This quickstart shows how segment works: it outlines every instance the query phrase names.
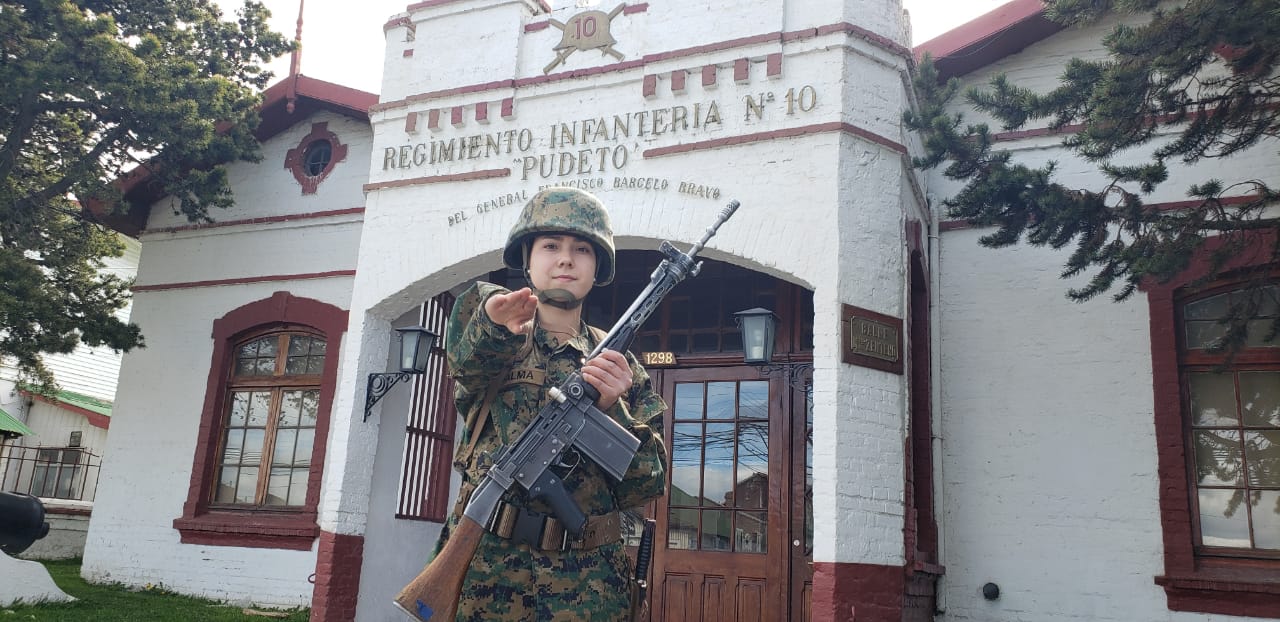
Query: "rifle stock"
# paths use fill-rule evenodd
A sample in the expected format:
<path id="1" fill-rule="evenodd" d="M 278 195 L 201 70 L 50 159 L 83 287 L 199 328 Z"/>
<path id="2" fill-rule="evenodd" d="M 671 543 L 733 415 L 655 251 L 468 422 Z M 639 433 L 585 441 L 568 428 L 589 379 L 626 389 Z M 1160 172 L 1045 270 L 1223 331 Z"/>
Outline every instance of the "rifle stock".
<path id="1" fill-rule="evenodd" d="M 415 579 L 405 586 L 395 599 L 397 606 L 407 614 L 424 622 L 452 622 L 455 618 L 463 582 L 485 530 L 482 526 L 470 518 L 462 516 L 438 554 Z"/>

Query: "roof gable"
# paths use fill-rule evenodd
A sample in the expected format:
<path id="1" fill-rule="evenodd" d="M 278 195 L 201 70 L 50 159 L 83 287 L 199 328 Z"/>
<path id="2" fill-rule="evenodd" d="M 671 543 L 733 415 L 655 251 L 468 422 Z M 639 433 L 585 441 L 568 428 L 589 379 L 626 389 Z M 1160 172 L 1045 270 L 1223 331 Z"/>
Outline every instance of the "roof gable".
<path id="1" fill-rule="evenodd" d="M 1013 0 L 973 20 L 915 47 L 913 51 L 917 59 L 922 59 L 926 52 L 932 55 L 941 80 L 966 74 L 1011 55 L 1064 29 L 1063 25 L 1053 22 L 1044 16 L 1044 2 L 1040 0 Z"/>
<path id="2" fill-rule="evenodd" d="M 370 107 L 378 102 L 378 95 L 302 75 L 295 74 L 287 77 L 267 88 L 263 93 L 263 101 L 259 108 L 260 122 L 255 134 L 259 142 L 264 142 L 306 119 L 316 112 L 329 111 L 368 123 Z M 136 238 L 146 226 L 151 205 L 163 196 L 162 190 L 151 183 L 151 173 L 144 164 L 125 173 L 115 182 L 127 199 L 138 206 L 126 214 L 112 213 L 111 206 L 90 203 L 87 207 L 99 221 L 116 231 Z"/>

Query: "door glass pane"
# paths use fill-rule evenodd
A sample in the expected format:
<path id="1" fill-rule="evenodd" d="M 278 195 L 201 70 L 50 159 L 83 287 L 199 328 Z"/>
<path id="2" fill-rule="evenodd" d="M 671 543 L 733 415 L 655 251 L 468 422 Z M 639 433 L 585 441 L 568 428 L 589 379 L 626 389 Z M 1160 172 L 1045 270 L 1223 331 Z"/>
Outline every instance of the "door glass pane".
<path id="1" fill-rule="evenodd" d="M 1229 374 L 1199 373 L 1189 374 L 1191 411 L 1194 426 L 1237 426 L 1236 406 L 1233 376 Z"/>
<path id="2" fill-rule="evenodd" d="M 673 419 L 677 420 L 686 419 L 698 420 L 703 418 L 703 383 L 683 383 L 676 386 L 676 396 Z"/>
<path id="3" fill-rule="evenodd" d="M 672 487 L 669 503 L 673 505 L 698 505 L 698 499 L 701 495 L 700 480 L 702 469 L 702 424 L 679 423 L 673 425 L 673 437 L 671 441 Z"/>
<path id="4" fill-rule="evenodd" d="M 1203 349 L 1214 345 L 1225 336 L 1227 326 L 1216 321 L 1186 321 L 1186 341 L 1188 349 Z"/>
<path id="5" fill-rule="evenodd" d="M 733 513 L 722 510 L 707 510 L 702 513 L 702 529 L 701 550 L 724 551 L 732 550 L 730 536 L 732 528 L 731 522 Z"/>
<path id="6" fill-rule="evenodd" d="M 1198 490 L 1202 543 L 1206 546 L 1235 547 L 1250 547 L 1248 519 L 1248 513 L 1243 505 L 1244 490 L 1202 489 Z"/>
<path id="7" fill-rule="evenodd" d="M 735 532 L 735 550 L 744 553 L 767 553 L 767 512 L 738 512 L 736 516 L 737 522 Z"/>
<path id="8" fill-rule="evenodd" d="M 704 490 L 703 495 L 707 504 L 731 504 L 734 478 L 733 469 L 734 464 L 735 426 L 731 423 L 715 423 L 706 425 L 704 477 Z"/>
<path id="9" fill-rule="evenodd" d="M 697 548 L 696 543 L 698 528 L 698 510 L 687 508 L 676 508 L 672 507 L 669 513 L 668 540 L 668 547 L 672 549 L 693 550 Z"/>
<path id="10" fill-rule="evenodd" d="M 1217 430 L 1200 430 L 1193 433 L 1198 481 L 1199 485 L 1236 485 L 1242 483 L 1242 454 L 1240 444 L 1240 435 L 1239 431 Z"/>
<path id="11" fill-rule="evenodd" d="M 1241 410 L 1243 411 L 1243 424 L 1247 427 L 1280 427 L 1280 372 L 1241 372 L 1239 376 Z"/>
<path id="12" fill-rule="evenodd" d="M 768 419 L 768 381 L 744 381 L 739 384 L 739 417 L 745 419 Z"/>
<path id="13" fill-rule="evenodd" d="M 1280 488 L 1280 430 L 1270 430 L 1266 431 L 1245 431 L 1245 447 L 1248 469 L 1248 477 L 1250 486 L 1273 488 Z"/>
<path id="14" fill-rule="evenodd" d="M 1280 491 L 1256 491 L 1252 503 L 1252 510 L 1256 548 L 1265 549 L 1280 549 Z"/>
<path id="15" fill-rule="evenodd" d="M 769 450 L 767 421 L 742 422 L 738 429 L 738 456 L 736 489 L 733 496 L 735 506 L 739 508 L 762 509 L 767 507 L 768 491 L 768 454 Z"/>
<path id="16" fill-rule="evenodd" d="M 736 382 L 713 382 L 707 384 L 707 396 L 706 419 L 732 419 L 735 415 L 735 396 Z"/>

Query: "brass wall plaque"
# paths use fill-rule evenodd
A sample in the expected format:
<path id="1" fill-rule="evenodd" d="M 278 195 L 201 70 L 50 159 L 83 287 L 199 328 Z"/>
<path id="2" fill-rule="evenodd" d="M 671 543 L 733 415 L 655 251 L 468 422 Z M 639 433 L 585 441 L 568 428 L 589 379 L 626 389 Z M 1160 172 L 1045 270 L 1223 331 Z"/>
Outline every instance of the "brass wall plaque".
<path id="1" fill-rule="evenodd" d="M 903 374 L 903 323 L 901 319 L 845 304 L 842 308 L 842 320 L 841 333 L 843 362 L 899 374 Z"/>
<path id="2" fill-rule="evenodd" d="M 642 355 L 642 362 L 645 367 L 665 367 L 674 366 L 677 362 L 674 352 L 644 352 Z"/>

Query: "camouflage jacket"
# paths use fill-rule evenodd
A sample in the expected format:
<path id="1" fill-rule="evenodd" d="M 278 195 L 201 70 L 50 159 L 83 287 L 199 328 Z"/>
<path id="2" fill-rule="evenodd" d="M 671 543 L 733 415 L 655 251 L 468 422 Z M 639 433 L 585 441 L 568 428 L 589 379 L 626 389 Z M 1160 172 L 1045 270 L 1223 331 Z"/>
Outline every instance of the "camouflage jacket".
<path id="1" fill-rule="evenodd" d="M 490 320 L 483 304 L 492 295 L 509 291 L 504 288 L 484 282 L 472 286 L 456 300 L 447 329 L 446 343 L 450 372 L 455 382 L 455 403 L 465 422 L 454 463 L 462 471 L 464 495 L 479 482 L 503 444 L 514 442 L 549 399 L 547 389 L 557 386 L 581 366 L 579 362 L 599 341 L 583 322 L 577 336 L 557 346 L 551 335 L 537 327 L 531 336 L 515 334 Z M 571 450 L 565 462 L 578 464 L 567 472 L 558 468 L 566 487 L 585 515 L 601 515 L 617 509 L 630 509 L 664 492 L 666 451 L 660 436 L 665 403 L 654 389 L 647 373 L 631 353 L 624 353 L 633 371 L 633 387 L 605 412 L 642 441 L 637 453 L 621 483 L 615 483 L 591 460 Z M 529 498 L 521 486 L 512 486 L 503 501 L 549 514 L 550 510 L 544 503 Z M 480 430 L 472 430 L 492 382 L 501 376 L 486 422 Z M 475 434 L 474 451 L 467 452 Z"/>

